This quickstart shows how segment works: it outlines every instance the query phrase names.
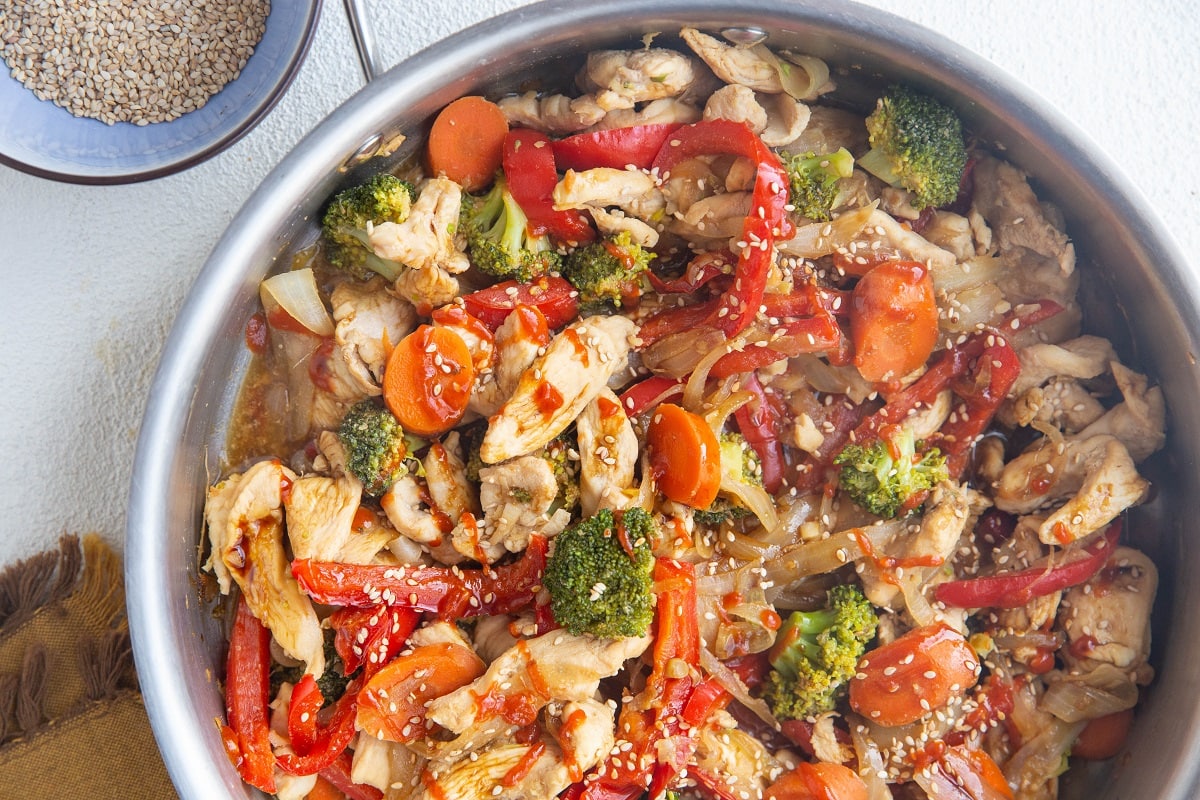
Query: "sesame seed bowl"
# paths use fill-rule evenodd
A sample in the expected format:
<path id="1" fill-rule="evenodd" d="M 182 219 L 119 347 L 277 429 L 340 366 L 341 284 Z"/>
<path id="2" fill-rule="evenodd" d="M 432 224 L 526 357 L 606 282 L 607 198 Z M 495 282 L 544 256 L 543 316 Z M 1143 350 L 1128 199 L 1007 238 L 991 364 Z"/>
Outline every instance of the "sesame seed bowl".
<path id="1" fill-rule="evenodd" d="M 0 99 L 5 124 L 0 127 L 0 163 L 45 178 L 81 184 L 122 184 L 162 177 L 196 165 L 233 144 L 267 114 L 285 90 L 308 49 L 321 4 L 316 0 L 229 0 L 197 6 L 180 2 L 170 5 L 135 2 L 99 7 L 62 0 L 0 2 L 0 48 L 3 54 Z"/>

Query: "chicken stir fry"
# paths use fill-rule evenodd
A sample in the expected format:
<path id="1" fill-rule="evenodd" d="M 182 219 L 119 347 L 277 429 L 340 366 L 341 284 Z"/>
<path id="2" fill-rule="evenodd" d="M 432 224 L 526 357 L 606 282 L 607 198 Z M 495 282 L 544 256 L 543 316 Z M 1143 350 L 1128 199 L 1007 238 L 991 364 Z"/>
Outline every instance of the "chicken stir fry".
<path id="1" fill-rule="evenodd" d="M 1159 578 L 1136 507 L 1154 500 L 1148 465 L 1166 440 L 1164 393 L 1107 339 L 1089 332 L 1076 293 L 1094 276 L 1055 212 L 1020 169 L 975 145 L 952 108 L 905 85 L 883 88 L 874 107 L 851 112 L 821 59 L 687 28 L 670 40 L 588 54 L 571 91 L 463 98 L 444 109 L 420 155 L 328 199 L 320 244 L 263 284 L 261 374 L 245 391 L 238 424 L 264 434 L 235 454 L 206 499 L 206 569 L 233 610 L 221 737 L 244 781 L 279 798 L 586 800 L 869 798 L 1053 799 L 1068 763 L 1114 757 L 1153 669 L 1150 620 Z"/>

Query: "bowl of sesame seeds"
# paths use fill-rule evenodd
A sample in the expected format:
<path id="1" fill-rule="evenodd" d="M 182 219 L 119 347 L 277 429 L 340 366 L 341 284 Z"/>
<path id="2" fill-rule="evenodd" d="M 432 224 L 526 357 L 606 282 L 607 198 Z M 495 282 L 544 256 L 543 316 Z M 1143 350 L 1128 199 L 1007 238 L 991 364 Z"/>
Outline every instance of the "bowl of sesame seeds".
<path id="1" fill-rule="evenodd" d="M 289 84 L 307 50 L 321 5 L 313 0 L 217 0 L 200 4 L 176 0 L 135 0 L 107 3 L 80 3 L 73 0 L 0 0 L 0 52 L 4 62 L 0 79 L 0 108 L 5 109 L 5 124 L 0 129 L 0 163 L 43 177 L 83 184 L 129 183 L 165 176 L 199 163 L 231 145 L 266 115 Z"/>

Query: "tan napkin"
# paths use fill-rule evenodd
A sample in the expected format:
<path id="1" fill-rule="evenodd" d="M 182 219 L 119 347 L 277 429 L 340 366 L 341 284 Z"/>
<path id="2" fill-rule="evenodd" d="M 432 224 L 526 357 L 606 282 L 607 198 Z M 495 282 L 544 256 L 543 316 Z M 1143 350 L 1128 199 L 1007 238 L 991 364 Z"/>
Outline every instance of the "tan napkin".
<path id="1" fill-rule="evenodd" d="M 91 800 L 169 800 L 177 797 L 158 752 L 137 686 L 129 642 L 120 559 L 99 535 L 90 534 L 82 538 L 64 535 L 58 548 L 11 565 L 0 572 L 0 797 L 19 797 L 28 800 L 80 798 Z"/>

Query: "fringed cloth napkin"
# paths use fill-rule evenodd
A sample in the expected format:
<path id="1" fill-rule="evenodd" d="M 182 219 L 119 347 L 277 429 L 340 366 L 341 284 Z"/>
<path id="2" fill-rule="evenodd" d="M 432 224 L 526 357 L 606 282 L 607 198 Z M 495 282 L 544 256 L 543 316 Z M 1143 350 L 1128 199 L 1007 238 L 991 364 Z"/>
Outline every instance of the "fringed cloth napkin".
<path id="1" fill-rule="evenodd" d="M 62 537 L 59 548 L 27 559 L 0 571 L 0 797 L 28 800 L 83 798 L 90 800 L 156 800 L 177 798 L 159 754 L 137 686 L 129 642 L 120 558 L 98 535 Z"/>

